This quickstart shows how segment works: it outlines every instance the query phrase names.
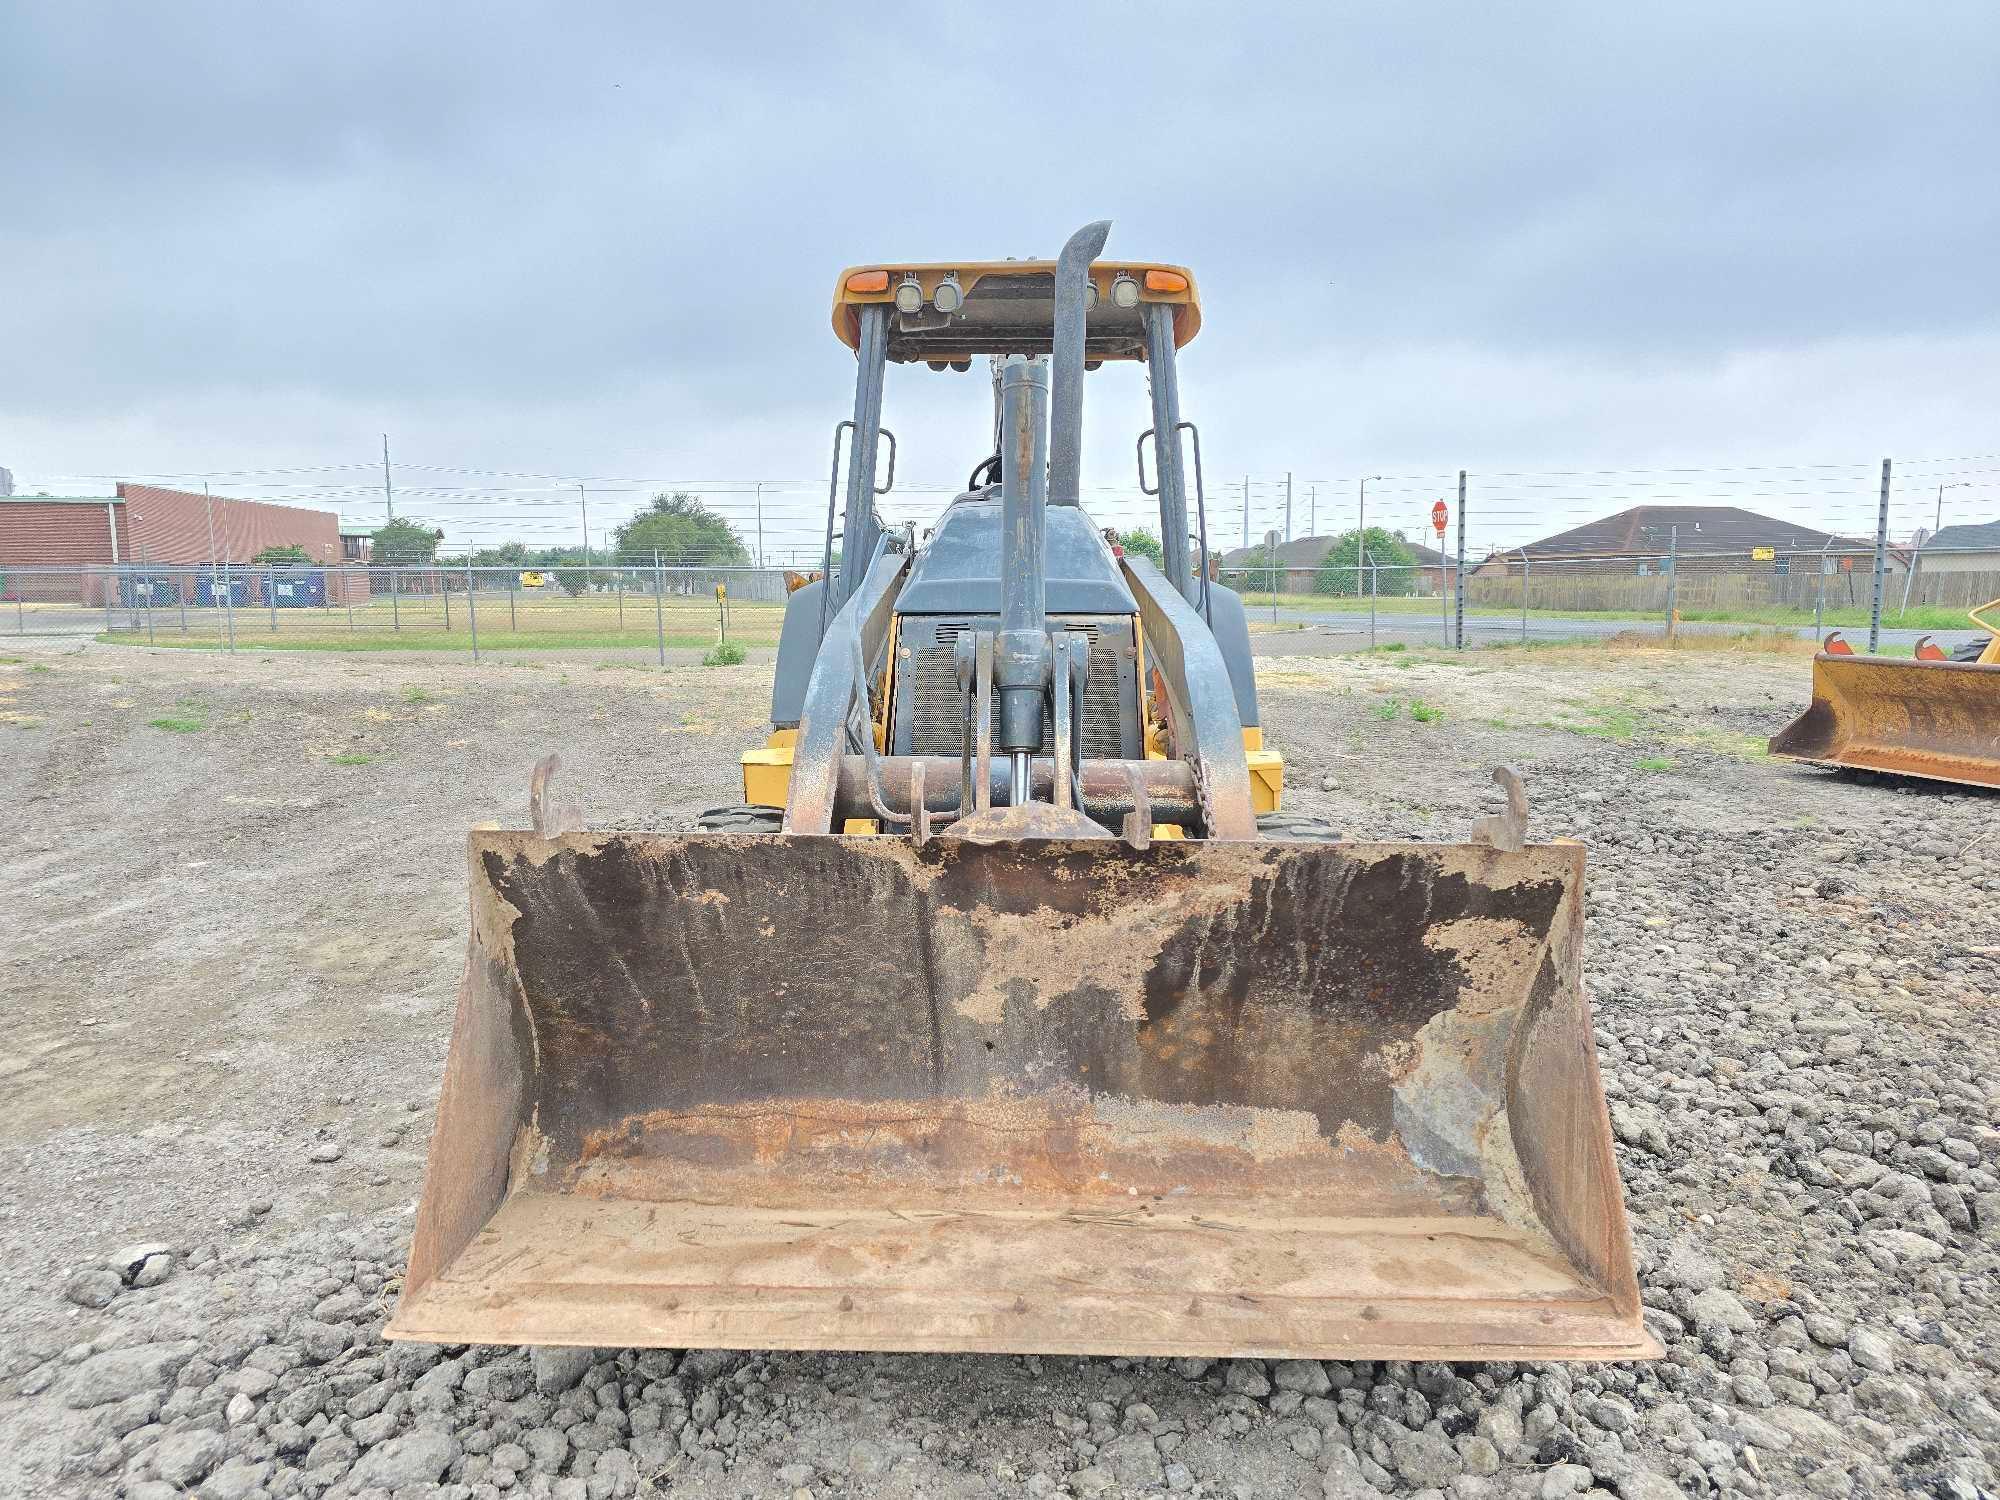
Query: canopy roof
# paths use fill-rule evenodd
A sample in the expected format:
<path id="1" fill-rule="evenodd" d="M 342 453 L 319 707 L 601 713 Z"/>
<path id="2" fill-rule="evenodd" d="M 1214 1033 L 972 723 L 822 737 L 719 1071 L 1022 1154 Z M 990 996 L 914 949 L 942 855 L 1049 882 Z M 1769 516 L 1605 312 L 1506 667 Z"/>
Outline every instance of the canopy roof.
<path id="1" fill-rule="evenodd" d="M 860 306 L 889 304 L 888 359 L 965 367 L 974 356 L 1049 353 L 1053 327 L 1055 263 L 1052 259 L 914 265 L 874 264 L 847 268 L 837 281 L 832 313 L 833 331 L 850 348 L 858 346 Z M 1192 340 L 1200 326 L 1199 300 L 1193 277 L 1185 268 L 1161 263 L 1099 261 L 1089 269 L 1096 296 L 1086 321 L 1086 361 L 1142 359 L 1144 346 L 1142 306 L 1156 301 L 1173 307 L 1176 348 Z M 936 304 L 939 286 L 955 280 L 963 301 L 951 312 L 940 311 Z M 912 281 L 922 296 L 915 312 L 897 309 L 897 289 Z M 1138 305 L 1118 307 L 1112 291 L 1120 281 L 1129 281 L 1137 291 Z"/>

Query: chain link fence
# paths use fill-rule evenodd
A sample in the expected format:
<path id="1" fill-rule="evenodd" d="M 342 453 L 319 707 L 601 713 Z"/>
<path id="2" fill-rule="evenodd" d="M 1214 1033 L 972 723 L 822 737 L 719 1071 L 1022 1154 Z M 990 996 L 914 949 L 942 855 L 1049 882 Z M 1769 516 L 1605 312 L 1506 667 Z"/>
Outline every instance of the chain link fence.
<path id="1" fill-rule="evenodd" d="M 1542 560 L 1518 554 L 1457 563 L 1224 567 L 1215 576 L 1242 595 L 1254 631 L 1317 628 L 1344 635 L 1365 635 L 1370 645 L 1388 641 L 1456 647 L 1514 641 L 1591 638 L 1630 633 L 1785 631 L 1812 638 L 1835 628 L 1866 629 L 1873 586 L 1871 559 L 1852 554 L 1806 555 L 1752 572 L 1738 558 L 1661 553 L 1609 558 Z M 1966 610 L 2000 595 L 2000 570 L 1933 568 L 1887 575 L 1882 619 L 1886 641 L 1904 645 L 1924 633 L 1978 638 Z"/>
<path id="2" fill-rule="evenodd" d="M 0 569 L 0 635 L 98 635 L 159 645 L 254 645 L 333 649 L 649 651 L 663 663 L 668 653 L 776 646 L 789 590 L 804 575 L 775 567 L 603 565 L 526 569 L 441 564 L 418 566 L 131 565 Z M 1601 637 L 1632 632 L 1786 630 L 1809 637 L 1867 626 L 1872 595 L 1871 559 L 1850 554 L 1793 557 L 1751 572 L 1732 557 L 1664 553 L 1553 561 L 1514 554 L 1456 563 L 1218 567 L 1215 579 L 1241 593 L 1256 631 L 1312 629 L 1344 637 L 1448 646 Z M 1965 610 L 2000 595 L 2000 571 L 1936 564 L 1884 578 L 1883 623 L 1888 644 L 1905 646 L 1921 633 L 1976 639 Z"/>
<path id="3" fill-rule="evenodd" d="M 458 566 L 270 566 L 242 564 L 10 569 L 0 575 L 0 633 L 104 636 L 158 645 L 253 646 L 338 649 L 421 649 L 481 651 L 520 649 L 649 649 L 664 663 L 667 653 L 776 645 L 790 582 L 800 577 L 775 568 L 598 565 L 536 570 Z"/>

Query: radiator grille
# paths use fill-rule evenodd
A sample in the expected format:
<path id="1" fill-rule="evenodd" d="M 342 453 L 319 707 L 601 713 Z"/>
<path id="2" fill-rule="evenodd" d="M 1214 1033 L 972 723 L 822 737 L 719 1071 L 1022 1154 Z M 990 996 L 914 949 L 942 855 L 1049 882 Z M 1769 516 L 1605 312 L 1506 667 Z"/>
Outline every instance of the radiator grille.
<path id="1" fill-rule="evenodd" d="M 934 643 L 915 647 L 906 668 L 912 699 L 910 754 L 958 756 L 962 748 L 962 715 L 954 662 L 956 638 L 984 623 L 969 619 L 941 619 L 935 623 Z M 1131 670 L 1129 661 L 1121 661 L 1118 648 L 1121 637 L 1130 645 L 1129 628 L 1120 620 L 1108 627 L 1081 622 L 1064 626 L 1070 633 L 1087 635 L 1090 645 L 1082 718 L 1082 750 L 1085 757 L 1117 759 L 1124 753 L 1120 717 L 1120 673 Z M 1044 745 L 1052 742 L 1052 728 L 1045 704 L 1043 728 Z M 997 736 L 997 698 L 992 708 L 994 732 Z"/>

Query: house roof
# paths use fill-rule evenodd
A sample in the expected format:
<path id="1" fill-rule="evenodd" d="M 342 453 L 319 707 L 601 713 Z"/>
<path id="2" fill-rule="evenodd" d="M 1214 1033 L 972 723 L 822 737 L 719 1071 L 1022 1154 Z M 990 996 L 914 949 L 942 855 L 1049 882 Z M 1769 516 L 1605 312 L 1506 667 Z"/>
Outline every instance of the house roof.
<path id="1" fill-rule="evenodd" d="M 1925 550 L 1977 550 L 2000 549 L 2000 520 L 1977 524 L 1961 524 L 1943 528 L 1924 543 Z"/>
<path id="2" fill-rule="evenodd" d="M 1645 505 L 1631 508 L 1516 549 L 1505 549 L 1506 555 L 1536 557 L 1613 556 L 1664 553 L 1676 528 L 1678 550 L 1685 554 L 1745 552 L 1757 546 L 1793 550 L 1818 550 L 1831 543 L 1865 547 L 1867 543 L 1731 506 Z"/>

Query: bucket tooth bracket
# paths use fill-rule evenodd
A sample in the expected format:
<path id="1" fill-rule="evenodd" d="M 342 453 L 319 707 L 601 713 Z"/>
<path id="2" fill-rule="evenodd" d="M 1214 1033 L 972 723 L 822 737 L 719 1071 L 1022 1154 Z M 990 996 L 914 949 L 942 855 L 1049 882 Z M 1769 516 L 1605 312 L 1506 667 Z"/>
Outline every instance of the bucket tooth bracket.
<path id="1" fill-rule="evenodd" d="M 555 783 L 562 764 L 559 754 L 551 753 L 537 762 L 531 775 L 530 810 L 532 825 L 537 834 L 548 837 L 581 830 L 584 825 L 580 803 L 556 797 Z"/>
<path id="2" fill-rule="evenodd" d="M 1510 767 L 1502 766 L 1494 770 L 1491 780 L 1505 790 L 1506 806 L 1503 812 L 1481 817 L 1475 821 L 1471 833 L 1473 843 L 1504 852 L 1518 852 L 1524 848 L 1529 812 L 1529 807 L 1524 784 L 1519 774 Z"/>

